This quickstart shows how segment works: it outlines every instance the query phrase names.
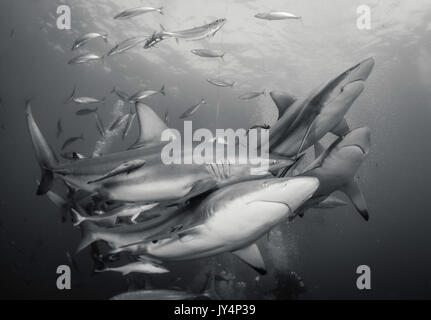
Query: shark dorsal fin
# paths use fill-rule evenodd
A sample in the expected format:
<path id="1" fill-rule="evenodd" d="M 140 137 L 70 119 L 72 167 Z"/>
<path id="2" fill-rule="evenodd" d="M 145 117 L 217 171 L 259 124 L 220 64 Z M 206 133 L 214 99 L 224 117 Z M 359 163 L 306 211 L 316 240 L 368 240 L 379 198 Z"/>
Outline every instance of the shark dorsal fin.
<path id="1" fill-rule="evenodd" d="M 369 220 L 369 216 L 368 209 L 366 203 L 366 202 L 357 182 L 356 182 L 352 180 L 352 181 L 343 186 L 340 190 L 348 196 L 358 213 L 361 215 L 363 219 L 367 221 Z"/>
<path id="2" fill-rule="evenodd" d="M 343 118 L 343 119 L 336 127 L 331 130 L 332 133 L 340 137 L 346 135 L 350 130 L 350 128 L 345 118 Z"/>
<path id="3" fill-rule="evenodd" d="M 280 91 L 273 91 L 269 93 L 271 94 L 270 95 L 277 107 L 279 112 L 278 119 L 279 119 L 283 116 L 286 111 L 296 100 L 296 98 L 288 93 Z"/>
<path id="4" fill-rule="evenodd" d="M 161 142 L 161 136 L 164 130 L 168 129 L 167 125 L 160 118 L 151 108 L 143 103 L 139 102 L 136 105 L 136 111 L 139 124 L 139 135 L 138 139 L 135 143 L 131 148 L 135 148 L 148 145 L 157 144 Z"/>
<path id="5" fill-rule="evenodd" d="M 236 256 L 254 269 L 259 273 L 263 275 L 267 273 L 265 267 L 263 259 L 259 250 L 259 249 L 255 243 L 249 246 L 232 252 L 232 254 L 236 255 Z"/>

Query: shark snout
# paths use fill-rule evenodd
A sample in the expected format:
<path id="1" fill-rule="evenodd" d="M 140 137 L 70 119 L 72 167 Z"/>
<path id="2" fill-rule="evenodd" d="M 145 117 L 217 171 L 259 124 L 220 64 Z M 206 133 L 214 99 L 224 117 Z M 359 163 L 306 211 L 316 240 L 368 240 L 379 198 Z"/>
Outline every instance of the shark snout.
<path id="1" fill-rule="evenodd" d="M 292 211 L 296 211 L 300 207 L 308 200 L 311 198 L 319 186 L 319 179 L 312 177 L 297 177 L 299 178 L 294 178 L 290 180 L 285 183 L 285 200 L 288 205 Z"/>
<path id="2" fill-rule="evenodd" d="M 293 212 L 305 203 L 309 199 L 310 199 L 319 186 L 319 179 L 312 177 L 297 177 L 293 178 L 278 178 L 267 180 L 262 184 L 263 190 L 258 196 L 258 200 L 267 202 L 282 203 L 289 207 L 290 211 Z"/>
<path id="3" fill-rule="evenodd" d="M 358 79 L 355 80 L 363 80 L 363 81 L 367 80 L 373 69 L 375 64 L 375 59 L 372 57 L 370 57 L 359 64 L 359 69 L 355 72 L 358 73 L 354 76 Z"/>
<path id="4" fill-rule="evenodd" d="M 344 100 L 346 105 L 351 105 L 363 91 L 365 87 L 364 82 L 361 80 L 357 80 L 347 84 L 342 87 L 342 91 L 339 97 L 343 100 Z"/>

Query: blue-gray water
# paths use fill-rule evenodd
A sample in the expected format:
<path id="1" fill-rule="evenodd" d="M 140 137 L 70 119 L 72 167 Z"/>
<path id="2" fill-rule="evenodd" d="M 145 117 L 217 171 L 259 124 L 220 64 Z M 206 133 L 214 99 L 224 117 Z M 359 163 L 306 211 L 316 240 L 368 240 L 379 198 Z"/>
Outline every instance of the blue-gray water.
<path id="1" fill-rule="evenodd" d="M 113 105 L 119 100 L 108 92 L 115 86 L 131 94 L 144 87 L 158 89 L 165 84 L 168 95 L 151 98 L 148 102 L 161 117 L 168 109 L 172 127 L 182 128 L 178 116 L 203 97 L 210 103 L 193 116 L 194 128 L 247 128 L 257 123 L 272 123 L 276 116 L 276 108 L 268 96 L 247 103 L 236 98 L 245 91 L 284 90 L 301 97 L 320 84 L 367 57 L 375 56 L 376 66 L 366 84 L 366 88 L 346 116 L 351 127 L 368 126 L 372 129 L 372 150 L 359 172 L 359 180 L 368 204 L 371 218 L 368 223 L 362 221 L 351 206 L 334 210 L 313 211 L 290 225 L 277 228 L 270 237 L 259 242 L 270 274 L 255 282 L 255 272 L 228 255 L 199 262 L 170 264 L 171 274 L 153 277 L 154 286 L 177 286 L 199 291 L 208 265 L 234 274 L 237 278 L 232 284 L 218 283 L 220 295 L 225 298 L 268 298 L 283 297 L 279 290 L 286 282 L 284 275 L 291 269 L 301 275 L 308 289 L 300 298 L 431 298 L 431 219 L 429 206 L 431 169 L 429 165 L 431 128 L 431 7 L 429 0 L 405 1 L 366 1 L 372 10 L 372 30 L 358 30 L 356 26 L 356 9 L 363 1 L 279 0 L 264 1 L 192 0 L 148 1 L 147 5 L 164 6 L 166 15 L 152 13 L 127 21 L 116 21 L 111 18 L 124 9 L 140 5 L 140 0 L 106 1 L 3 0 L 0 4 L 0 146 L 2 151 L 0 161 L 0 298 L 107 298 L 128 289 L 127 280 L 116 274 L 92 275 L 88 251 L 77 256 L 81 273 L 72 272 L 72 291 L 59 291 L 56 287 L 56 267 L 61 264 L 69 264 L 65 252 L 73 253 L 80 238 L 79 230 L 61 222 L 59 210 L 45 197 L 36 197 L 35 192 L 39 171 L 25 123 L 24 101 L 31 98 L 35 116 L 44 134 L 57 152 L 66 138 L 84 133 L 86 140 L 75 145 L 75 150 L 90 156 L 99 138 L 93 117 L 75 117 L 76 106 L 63 104 L 76 83 L 80 95 L 107 97 L 106 105 L 98 107 L 106 124 L 112 121 Z M 78 53 L 69 51 L 73 41 L 81 34 L 94 31 L 110 33 L 110 45 L 98 39 L 81 50 L 104 54 L 116 43 L 132 36 L 149 35 L 162 24 L 169 29 L 179 30 L 201 25 L 223 16 L 229 21 L 213 39 L 194 42 L 167 40 L 150 50 L 136 49 L 91 65 L 71 66 L 66 63 Z M 253 18 L 255 12 L 284 10 L 303 16 L 303 21 L 264 21 Z M 372 291 L 359 291 L 356 287 L 356 267 L 363 264 L 370 265 L 372 273 Z M 72 11 L 72 30 L 56 29 L 57 6 L 68 4 Z M 226 52 L 225 61 L 206 60 L 189 53 L 194 48 L 220 49 Z M 207 78 L 220 76 L 239 82 L 235 88 L 217 89 L 206 82 Z M 136 126 L 125 143 L 117 142 L 109 151 L 124 149 L 136 139 L 137 130 Z M 56 140 L 56 121 L 63 118 L 64 136 Z"/>

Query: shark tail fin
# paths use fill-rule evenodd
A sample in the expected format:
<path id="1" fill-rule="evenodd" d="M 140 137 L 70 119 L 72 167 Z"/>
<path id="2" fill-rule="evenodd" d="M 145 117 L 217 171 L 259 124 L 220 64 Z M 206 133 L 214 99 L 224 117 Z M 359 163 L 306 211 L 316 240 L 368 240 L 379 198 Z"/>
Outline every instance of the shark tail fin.
<path id="1" fill-rule="evenodd" d="M 100 239 L 99 234 L 101 228 L 99 227 L 95 224 L 88 221 L 85 221 L 85 222 L 81 224 L 82 237 L 77 249 L 76 248 L 76 253 L 78 253 L 94 242 Z"/>
<path id="2" fill-rule="evenodd" d="M 65 104 L 68 104 L 72 102 L 74 98 L 76 91 L 76 85 L 74 85 L 73 89 L 71 94 L 65 102 Z"/>
<path id="3" fill-rule="evenodd" d="M 109 268 L 108 267 L 104 265 L 102 268 L 97 268 L 93 269 L 93 272 L 94 274 L 101 273 L 109 271 Z"/>
<path id="4" fill-rule="evenodd" d="M 361 191 L 357 182 L 352 180 L 352 181 L 348 183 L 341 188 L 341 191 L 346 194 L 349 199 L 350 199 L 356 210 L 366 222 L 367 221 L 369 220 L 369 214 L 366 202 L 362 192 Z"/>
<path id="5" fill-rule="evenodd" d="M 205 288 L 202 293 L 205 296 L 212 300 L 222 300 L 216 291 L 215 284 L 215 279 L 213 271 L 210 271 L 208 274 L 206 282 Z"/>
<path id="6" fill-rule="evenodd" d="M 165 96 L 166 94 L 165 87 L 163 84 L 162 87 L 159 92 L 161 92 L 159 93 Z"/>
<path id="7" fill-rule="evenodd" d="M 78 226 L 87 219 L 85 218 L 87 217 L 82 216 L 78 211 L 72 208 L 71 207 L 72 214 L 74 218 L 75 221 L 73 225 L 74 227 Z"/>
<path id="8" fill-rule="evenodd" d="M 45 139 L 34 119 L 31 108 L 30 102 L 28 100 L 26 103 L 26 112 L 27 124 L 30 134 L 38 162 L 41 168 L 42 174 L 39 186 L 37 191 L 37 195 L 42 195 L 47 193 L 51 188 L 54 180 L 54 176 L 53 169 L 57 166 L 58 162 L 57 158 L 53 151 Z"/>

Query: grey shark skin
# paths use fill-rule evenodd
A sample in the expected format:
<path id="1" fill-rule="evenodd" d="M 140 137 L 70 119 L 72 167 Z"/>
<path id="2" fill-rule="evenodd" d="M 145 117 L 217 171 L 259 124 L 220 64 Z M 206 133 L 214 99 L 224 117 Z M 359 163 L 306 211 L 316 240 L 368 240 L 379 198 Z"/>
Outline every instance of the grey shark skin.
<path id="1" fill-rule="evenodd" d="M 338 190 L 344 192 L 350 199 L 359 213 L 365 220 L 369 220 L 369 213 L 363 196 L 356 181 L 354 181 L 354 177 L 365 158 L 370 148 L 371 142 L 371 134 L 369 128 L 364 127 L 353 130 L 345 136 L 338 139 L 312 163 L 305 170 L 300 176 L 307 177 L 315 177 L 319 179 L 320 185 L 313 197 L 305 207 L 318 203 L 324 200 L 332 193 Z"/>
<path id="2" fill-rule="evenodd" d="M 371 73 L 375 63 L 373 58 L 369 58 L 349 69 L 316 90 L 307 97 L 303 99 L 297 99 L 289 95 L 284 95 L 280 93 L 270 93 L 279 110 L 279 120 L 270 128 L 270 151 L 277 154 L 281 154 L 290 157 L 296 156 L 307 149 L 322 138 L 327 132 L 333 132 L 339 136 L 344 134 L 350 130 L 345 121 L 344 117 L 350 107 L 363 90 L 365 81 Z"/>
<path id="3" fill-rule="evenodd" d="M 41 184 L 38 190 L 38 194 L 45 194 L 51 187 L 55 176 L 74 188 L 92 193 L 97 193 L 106 199 L 129 202 L 143 202 L 184 201 L 196 195 L 227 184 L 259 177 L 251 174 L 250 168 L 259 169 L 260 165 L 246 164 L 235 164 L 235 159 L 226 165 L 210 164 L 175 164 L 167 165 L 162 162 L 161 152 L 166 143 L 161 143 L 161 135 L 164 130 L 168 130 L 166 125 L 151 108 L 141 103 L 137 103 L 137 113 L 140 125 L 140 137 L 136 143 L 137 147 L 129 150 L 93 158 L 88 158 L 77 161 L 59 164 L 52 150 L 44 138 L 32 115 L 31 108 L 27 103 L 27 120 L 28 126 L 38 161 L 42 170 Z M 89 184 L 88 182 L 97 180 L 121 165 L 134 161 L 145 161 L 145 165 L 127 174 L 120 174 L 109 179 L 96 182 Z M 286 167 L 292 164 L 291 160 L 276 156 L 270 159 L 269 170 L 263 170 L 260 176 L 271 175 L 274 169 Z M 193 148 L 183 148 L 181 157 L 190 158 L 192 154 Z M 215 141 L 212 147 L 218 146 Z"/>
<path id="4" fill-rule="evenodd" d="M 213 256 L 225 252 L 231 252 L 262 274 L 266 273 L 264 263 L 255 242 L 270 231 L 274 227 L 285 220 L 314 195 L 319 185 L 319 180 L 312 177 L 297 177 L 293 178 L 276 178 L 243 182 L 225 187 L 209 195 L 197 209 L 202 223 L 187 229 L 182 230 L 165 239 L 158 240 L 157 236 L 152 242 L 145 243 L 137 247 L 138 251 L 132 253 L 162 261 L 177 261 L 197 259 Z"/>

